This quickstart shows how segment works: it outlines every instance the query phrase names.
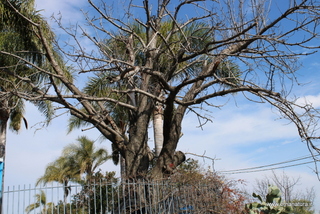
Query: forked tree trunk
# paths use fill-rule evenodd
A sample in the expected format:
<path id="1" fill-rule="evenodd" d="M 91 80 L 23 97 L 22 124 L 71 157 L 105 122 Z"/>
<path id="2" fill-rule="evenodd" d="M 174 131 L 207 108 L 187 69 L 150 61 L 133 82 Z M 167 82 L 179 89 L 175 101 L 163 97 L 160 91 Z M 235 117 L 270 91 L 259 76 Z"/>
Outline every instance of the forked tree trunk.
<path id="1" fill-rule="evenodd" d="M 185 107 L 176 109 L 172 106 L 167 105 L 164 111 L 163 116 L 164 125 L 163 126 L 163 137 L 164 135 L 163 147 L 157 160 L 156 163 L 151 172 L 151 179 L 161 179 L 173 173 L 174 169 L 178 166 L 185 160 L 185 154 L 179 151 L 175 152 L 179 140 L 181 135 L 181 125 L 184 113 L 186 108 Z"/>

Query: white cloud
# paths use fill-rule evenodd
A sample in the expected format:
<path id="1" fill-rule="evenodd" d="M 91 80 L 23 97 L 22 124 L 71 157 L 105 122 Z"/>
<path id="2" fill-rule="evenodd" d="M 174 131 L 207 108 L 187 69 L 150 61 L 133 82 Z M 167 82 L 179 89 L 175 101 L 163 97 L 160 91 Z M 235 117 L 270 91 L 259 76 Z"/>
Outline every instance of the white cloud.
<path id="1" fill-rule="evenodd" d="M 77 22 L 77 20 L 82 19 L 83 19 L 82 12 L 79 10 L 84 7 L 83 6 L 87 4 L 87 0 L 67 0 L 69 1 L 61 0 L 36 0 L 36 8 L 39 10 L 44 10 L 40 12 L 46 17 L 50 17 L 53 15 L 58 16 L 56 15 L 61 14 L 64 20 L 72 22 Z"/>
<path id="2" fill-rule="evenodd" d="M 300 98 L 297 100 L 297 104 L 303 105 L 304 104 L 309 104 L 313 106 L 315 108 L 319 108 L 320 106 L 320 94 L 316 94 L 318 95 L 310 95 L 304 96 Z"/>
<path id="3" fill-rule="evenodd" d="M 196 123 L 195 125 L 196 117 L 187 117 L 184 121 L 183 132 L 186 134 L 190 133 L 193 134 L 197 134 L 201 136 L 201 138 L 206 138 L 210 142 L 217 144 L 223 143 L 224 146 L 239 145 L 249 145 L 253 143 L 258 143 L 275 140 L 291 138 L 297 136 L 295 128 L 292 124 L 288 125 L 286 120 L 278 120 L 278 115 L 274 114 L 268 106 L 260 106 L 257 104 L 252 103 L 251 105 L 245 105 L 238 107 L 230 105 L 227 106 L 221 110 L 217 110 L 213 112 L 214 120 L 213 118 L 213 123 L 210 123 L 203 127 L 203 131 L 199 130 L 195 131 Z"/>

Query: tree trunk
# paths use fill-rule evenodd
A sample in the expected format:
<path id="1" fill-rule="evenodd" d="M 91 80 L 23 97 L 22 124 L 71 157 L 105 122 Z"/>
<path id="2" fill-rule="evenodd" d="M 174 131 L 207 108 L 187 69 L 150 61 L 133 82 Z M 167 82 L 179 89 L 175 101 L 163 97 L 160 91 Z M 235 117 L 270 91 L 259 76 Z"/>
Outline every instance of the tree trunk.
<path id="1" fill-rule="evenodd" d="M 126 170 L 126 179 L 145 179 L 149 169 L 150 162 L 153 158 L 152 152 L 148 146 L 148 132 L 149 124 L 154 108 L 154 104 L 149 97 L 143 94 L 136 94 L 135 101 L 139 104 L 136 111 L 132 111 L 130 116 L 129 123 L 129 131 L 128 129 L 129 136 L 129 140 L 124 147 L 121 152 L 125 160 Z M 150 85 L 152 81 L 150 75 L 146 74 L 142 74 L 142 78 L 141 89 L 147 91 L 149 90 Z M 147 63 L 146 67 L 152 67 L 152 61 Z M 157 90 L 157 88 L 153 90 Z"/>
<path id="2" fill-rule="evenodd" d="M 156 102 L 153 112 L 153 125 L 154 137 L 155 153 L 156 157 L 159 157 L 161 151 L 163 146 L 163 138 L 164 140 L 163 133 L 163 123 L 164 125 L 163 118 L 163 104 L 159 102 Z M 164 93 L 165 92 L 161 91 L 159 96 L 163 101 L 164 97 Z"/>
<path id="3" fill-rule="evenodd" d="M 2 213 L 3 191 L 4 189 L 4 184 L 5 166 L 5 154 L 6 142 L 7 124 L 9 117 L 9 111 L 5 109 L 1 108 L 3 109 L 0 109 L 0 181 L 1 179 L 0 186 L 0 214 Z"/>
<path id="4" fill-rule="evenodd" d="M 186 107 L 178 107 L 176 110 L 173 105 L 167 105 L 163 114 L 164 118 L 163 133 L 164 138 L 162 151 L 161 151 L 158 159 L 154 167 L 151 172 L 151 179 L 161 179 L 173 173 L 173 170 L 182 163 L 185 159 L 185 155 L 180 151 L 175 152 L 179 140 L 181 135 L 181 125 L 184 113 L 185 113 Z"/>
<path id="5" fill-rule="evenodd" d="M 119 157 L 120 161 L 119 159 L 120 167 L 120 175 L 121 179 L 125 178 L 125 160 L 120 153 Z"/>
<path id="6" fill-rule="evenodd" d="M 68 180 L 64 180 L 63 183 L 64 192 L 63 199 L 63 212 L 66 213 L 67 213 L 67 198 L 69 193 L 70 187 L 68 187 Z"/>
<path id="7" fill-rule="evenodd" d="M 130 180 L 141 179 L 145 178 L 149 168 L 149 163 L 151 158 L 150 154 L 151 152 L 147 144 L 147 134 L 146 137 L 139 136 L 137 137 L 133 137 L 130 141 L 129 145 L 127 145 L 127 150 L 123 152 L 126 154 L 124 156 L 126 169 L 125 172 L 126 175 L 125 178 Z"/>
<path id="8" fill-rule="evenodd" d="M 153 115 L 153 123 L 154 137 L 155 153 L 156 157 L 159 157 L 161 151 L 163 146 L 163 111 L 162 106 L 158 106 L 160 105 L 156 106 Z"/>

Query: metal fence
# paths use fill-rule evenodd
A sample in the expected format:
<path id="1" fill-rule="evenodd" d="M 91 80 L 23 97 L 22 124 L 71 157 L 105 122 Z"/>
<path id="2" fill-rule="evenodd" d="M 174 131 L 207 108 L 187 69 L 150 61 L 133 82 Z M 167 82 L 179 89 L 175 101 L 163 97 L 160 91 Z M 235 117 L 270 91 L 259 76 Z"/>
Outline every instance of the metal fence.
<path id="1" fill-rule="evenodd" d="M 151 183 L 147 182 L 123 183 L 105 183 L 101 182 L 91 185 L 81 185 L 75 184 L 64 187 L 60 186 L 33 187 L 29 186 L 19 186 L 6 189 L 4 193 L 3 208 L 3 213 L 8 214 L 18 214 L 22 213 L 41 214 L 105 214 L 109 213 L 116 214 L 123 214 L 127 213 L 136 214 L 164 214 L 211 213 L 216 213 L 217 207 L 219 200 L 218 193 L 219 189 L 215 183 L 203 183 L 191 184 L 175 182 L 165 182 L 155 182 Z"/>

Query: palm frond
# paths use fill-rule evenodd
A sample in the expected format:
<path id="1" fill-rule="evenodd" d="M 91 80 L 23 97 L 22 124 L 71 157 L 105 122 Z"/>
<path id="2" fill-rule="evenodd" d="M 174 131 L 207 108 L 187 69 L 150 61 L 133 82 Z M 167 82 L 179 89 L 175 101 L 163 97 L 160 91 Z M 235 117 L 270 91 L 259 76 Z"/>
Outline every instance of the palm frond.
<path id="1" fill-rule="evenodd" d="M 37 101 L 31 102 L 38 108 L 39 112 L 40 112 L 45 116 L 47 125 L 49 125 L 49 124 L 51 121 L 54 115 L 54 109 L 52 104 L 53 103 L 47 100 L 39 100 L 41 101 Z"/>
<path id="2" fill-rule="evenodd" d="M 69 133 L 75 129 L 78 129 L 82 127 L 87 127 L 92 124 L 90 124 L 90 123 L 80 119 L 76 117 L 71 115 L 68 121 L 68 128 L 67 133 Z M 83 108 L 79 110 L 82 110 L 80 111 L 86 112 L 84 108 Z"/>
<path id="3" fill-rule="evenodd" d="M 96 76 L 92 77 L 90 77 L 85 88 L 84 87 L 84 92 L 90 95 L 92 95 L 100 97 L 105 96 L 111 92 L 110 88 L 113 88 L 111 87 L 110 86 L 110 76 L 106 74 L 96 74 Z"/>
<path id="4" fill-rule="evenodd" d="M 102 148 L 96 149 L 94 144 L 95 142 L 89 139 L 85 136 L 81 136 L 77 138 L 77 142 L 75 143 L 70 144 L 65 147 L 64 148 L 62 152 L 62 157 L 66 157 L 73 158 L 76 164 L 75 165 L 78 169 L 80 174 L 81 174 L 85 173 L 88 177 L 88 175 L 91 176 L 97 168 L 98 167 L 109 159 L 111 158 L 106 150 Z"/>
<path id="5" fill-rule="evenodd" d="M 42 190 L 41 189 L 39 194 L 36 194 L 37 201 L 42 205 L 46 205 L 47 201 L 45 192 Z"/>
<path id="6" fill-rule="evenodd" d="M 36 185 L 43 183 L 44 185 L 51 182 L 57 182 L 63 184 L 67 181 L 72 180 L 76 180 L 80 179 L 80 172 L 79 167 L 74 157 L 68 156 L 62 156 L 47 165 L 44 175 L 39 178 L 36 183 Z"/>
<path id="7" fill-rule="evenodd" d="M 42 207 L 43 208 L 41 212 L 42 213 L 47 213 L 47 210 L 53 210 L 55 206 L 53 202 L 47 202 L 47 200 L 46 193 L 42 190 L 41 189 L 39 193 L 35 195 L 36 201 L 35 203 L 29 205 L 25 208 L 25 212 L 29 213 L 40 207 Z"/>
<path id="8" fill-rule="evenodd" d="M 14 104 L 15 104 L 15 107 L 11 110 L 9 127 L 12 131 L 17 132 L 20 130 L 21 126 L 21 123 L 23 119 L 27 128 L 27 124 L 23 116 L 25 111 L 24 108 L 24 104 L 21 99 L 18 99 L 14 97 L 11 97 L 11 105 Z"/>
<path id="9" fill-rule="evenodd" d="M 26 207 L 25 212 L 29 213 L 35 209 L 38 209 L 36 208 L 40 207 L 40 203 L 38 201 L 37 203 L 31 204 Z"/>
<path id="10" fill-rule="evenodd" d="M 53 73 L 53 69 L 43 53 L 46 52 L 37 35 L 37 30 L 24 17 L 26 17 L 34 22 L 39 23 L 51 49 L 58 63 L 63 69 L 65 72 L 65 76 L 71 81 L 73 80 L 72 69 L 64 64 L 63 58 L 59 51 L 54 46 L 54 42 L 55 36 L 47 22 L 34 7 L 34 0 L 27 0 L 23 1 L 19 0 L 10 0 L 6 1 L 0 1 L 0 49 L 12 53 L 37 65 Z M 29 84 L 9 76 L 8 73 L 10 72 L 25 78 L 29 78 L 32 84 L 40 87 L 52 81 L 62 87 L 58 80 L 53 80 L 46 74 L 41 74 L 23 61 L 11 56 L 1 55 L 0 60 L 1 69 L 0 78 L 8 81 L 1 81 L 0 86 L 2 90 L 10 91 L 17 87 L 28 93 L 35 93 Z M 24 119 L 22 109 L 19 109 L 22 102 L 19 98 L 12 96 L 8 98 L 8 106 L 5 107 L 11 110 L 10 114 L 11 122 L 9 128 L 16 132 L 20 129 L 22 120 L 27 124 L 25 118 Z M 33 102 L 44 116 L 45 115 L 47 122 L 49 123 L 53 115 L 53 109 L 51 104 L 47 101 Z"/>

